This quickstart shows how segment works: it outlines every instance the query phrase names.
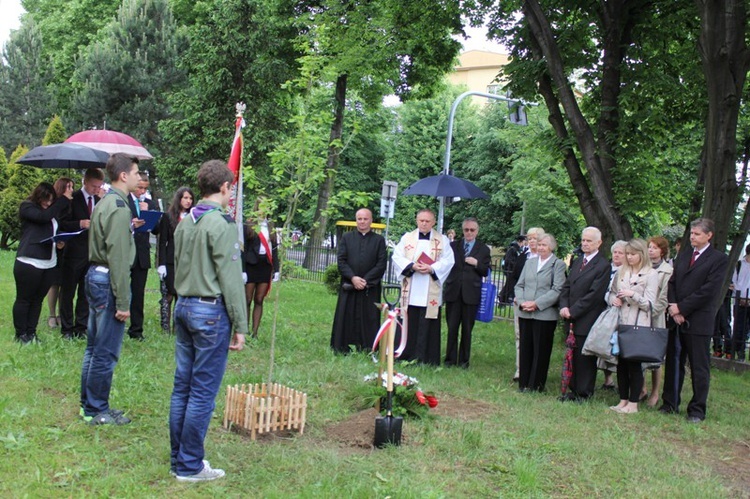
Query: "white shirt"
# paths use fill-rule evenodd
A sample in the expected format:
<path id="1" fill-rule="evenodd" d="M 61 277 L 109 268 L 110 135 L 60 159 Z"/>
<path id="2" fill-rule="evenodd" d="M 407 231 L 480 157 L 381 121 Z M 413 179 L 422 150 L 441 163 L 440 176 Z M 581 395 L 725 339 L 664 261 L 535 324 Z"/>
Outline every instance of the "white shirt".
<path id="1" fill-rule="evenodd" d="M 746 298 L 750 296 L 750 263 L 743 259 L 739 261 L 739 272 L 736 267 L 733 274 L 732 283 L 734 286 L 735 294 L 739 293 L 740 298 Z"/>
<path id="2" fill-rule="evenodd" d="M 552 256 L 551 252 L 550 254 L 546 259 L 542 260 L 541 257 L 537 258 L 537 272 L 539 272 L 543 266 L 547 263 Z"/>
<path id="3" fill-rule="evenodd" d="M 426 307 L 428 302 L 429 288 L 430 282 L 434 279 L 430 274 L 423 274 L 415 272 L 411 277 L 409 300 L 409 305 L 413 306 Z M 454 263 L 454 254 L 450 245 L 449 239 L 444 235 L 438 235 L 442 240 L 442 254 L 432 266 L 434 272 L 442 286 L 447 278 Z M 401 274 L 403 271 L 412 261 L 405 257 L 405 236 L 403 236 L 395 249 L 392 258 L 395 268 L 396 274 Z M 430 254 L 429 239 L 419 239 L 414 252 L 415 258 L 419 256 L 423 252 Z M 437 299 L 442 304 L 442 292 Z"/>

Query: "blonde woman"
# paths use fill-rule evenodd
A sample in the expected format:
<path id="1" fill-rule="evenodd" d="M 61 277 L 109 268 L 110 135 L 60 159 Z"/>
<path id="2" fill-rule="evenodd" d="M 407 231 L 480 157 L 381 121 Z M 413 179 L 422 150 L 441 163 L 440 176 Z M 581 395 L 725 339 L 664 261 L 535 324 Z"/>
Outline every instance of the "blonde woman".
<path id="1" fill-rule="evenodd" d="M 528 250 L 517 257 L 511 278 L 514 287 L 519 280 L 526 262 L 537 257 L 537 245 L 538 241 L 545 233 L 542 228 L 535 227 L 528 229 L 527 236 L 527 240 Z M 519 379 L 519 359 L 520 335 L 518 315 L 514 313 L 515 344 L 516 348 L 516 368 L 513 380 L 516 383 Z"/>
<path id="2" fill-rule="evenodd" d="M 612 306 L 620 308 L 620 325 L 643 325 L 648 326 L 651 322 L 651 311 L 656 301 L 658 288 L 658 274 L 651 266 L 646 242 L 640 239 L 633 239 L 625 246 L 626 261 L 617 272 L 613 281 L 609 299 Z M 638 412 L 638 407 L 644 380 L 641 362 L 628 360 L 620 357 L 617 366 L 618 388 L 621 402 L 616 406 L 609 407 L 616 412 L 626 414 Z"/>

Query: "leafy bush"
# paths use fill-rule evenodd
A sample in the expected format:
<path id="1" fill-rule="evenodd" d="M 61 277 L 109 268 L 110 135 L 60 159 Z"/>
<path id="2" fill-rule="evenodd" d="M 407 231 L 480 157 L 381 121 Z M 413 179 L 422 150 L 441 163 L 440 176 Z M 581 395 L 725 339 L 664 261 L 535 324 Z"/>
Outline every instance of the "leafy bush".
<path id="1" fill-rule="evenodd" d="M 332 294 L 337 294 L 339 290 L 341 277 L 337 264 L 331 264 L 325 269 L 324 274 L 324 283 L 328 291 Z"/>

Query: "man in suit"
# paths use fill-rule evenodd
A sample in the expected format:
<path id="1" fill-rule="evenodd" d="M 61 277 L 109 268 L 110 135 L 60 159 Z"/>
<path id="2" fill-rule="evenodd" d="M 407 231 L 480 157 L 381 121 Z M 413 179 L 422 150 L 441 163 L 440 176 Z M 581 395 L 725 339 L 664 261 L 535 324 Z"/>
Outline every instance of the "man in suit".
<path id="1" fill-rule="evenodd" d="M 61 321 L 61 333 L 65 339 L 84 338 L 86 334 L 89 311 L 89 306 L 85 291 L 85 278 L 89 265 L 88 229 L 90 225 L 90 220 L 94 207 L 99 201 L 100 190 L 104 181 L 104 174 L 100 169 L 92 168 L 84 172 L 83 187 L 73 194 L 69 213 L 60 222 L 60 232 L 76 232 L 84 229 L 84 232 L 66 241 L 61 272 L 61 284 L 59 302 Z M 73 303 L 76 296 L 75 311 Z"/>
<path id="2" fill-rule="evenodd" d="M 462 224 L 463 238 L 452 242 L 451 247 L 455 256 L 455 263 L 446 281 L 443 298 L 446 303 L 446 319 L 448 331 L 445 365 L 457 365 L 464 368 L 469 368 L 471 344 L 471 335 L 475 320 L 477 309 L 480 302 L 482 279 L 487 273 L 490 266 L 490 249 L 486 244 L 476 239 L 479 232 L 478 222 L 475 217 L 465 218 Z M 461 330 L 461 338 L 459 347 L 459 326 Z"/>
<path id="3" fill-rule="evenodd" d="M 662 395 L 663 404 L 658 411 L 666 414 L 678 412 L 685 373 L 686 359 L 690 364 L 693 395 L 687 407 L 687 420 L 691 423 L 699 423 L 705 419 L 710 377 L 710 344 L 717 308 L 716 296 L 723 296 L 722 286 L 729 259 L 724 253 L 710 246 L 710 241 L 714 232 L 714 222 L 706 218 L 698 218 L 691 223 L 690 236 L 691 248 L 675 260 L 675 267 L 668 285 L 668 312 L 675 326 L 670 332 L 666 355 L 664 389 Z"/>
<path id="4" fill-rule="evenodd" d="M 587 227 L 582 231 L 581 242 L 582 255 L 572 263 L 560 296 L 560 315 L 565 321 L 566 334 L 572 325 L 576 343 L 573 355 L 573 372 L 568 393 L 560 399 L 564 401 L 584 401 L 594 394 L 597 369 L 597 357 L 582 355 L 582 348 L 589 331 L 600 314 L 606 307 L 604 297 L 610 280 L 610 264 L 599 251 L 602 242 L 600 230 L 595 227 Z"/>
<path id="5" fill-rule="evenodd" d="M 143 334 L 145 288 L 148 275 L 148 270 L 151 266 L 150 255 L 150 232 L 139 232 L 133 234 L 136 250 L 135 260 L 131 269 L 131 294 L 129 337 L 142 342 L 145 338 Z M 145 197 L 149 187 L 149 176 L 144 172 L 138 172 L 139 178 L 136 191 L 129 196 L 130 208 L 134 218 L 134 227 L 142 226 L 144 222 L 139 214 L 144 210 L 158 210 L 158 205 L 152 199 Z M 152 232 L 158 234 L 158 225 Z"/>

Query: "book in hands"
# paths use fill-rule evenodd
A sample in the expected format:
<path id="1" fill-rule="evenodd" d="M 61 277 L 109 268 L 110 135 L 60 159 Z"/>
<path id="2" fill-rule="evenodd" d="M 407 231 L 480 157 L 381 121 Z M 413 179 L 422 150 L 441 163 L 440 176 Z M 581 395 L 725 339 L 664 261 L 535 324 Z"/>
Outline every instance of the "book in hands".
<path id="1" fill-rule="evenodd" d="M 416 263 L 420 263 L 430 265 L 432 265 L 436 262 L 431 257 L 424 252 L 422 252 L 418 258 Z"/>

